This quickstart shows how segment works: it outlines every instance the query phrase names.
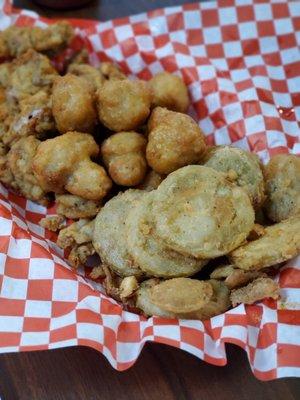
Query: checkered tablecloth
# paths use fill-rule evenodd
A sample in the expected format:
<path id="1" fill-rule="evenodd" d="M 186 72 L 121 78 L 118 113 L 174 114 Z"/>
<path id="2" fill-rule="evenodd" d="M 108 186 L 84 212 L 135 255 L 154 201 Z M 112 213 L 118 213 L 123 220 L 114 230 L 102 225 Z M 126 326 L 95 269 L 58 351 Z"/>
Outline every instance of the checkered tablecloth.
<path id="1" fill-rule="evenodd" d="M 148 79 L 155 73 L 164 70 L 180 74 L 188 85 L 192 103 L 189 111 L 198 121 L 207 138 L 208 143 L 229 144 L 254 151 L 266 162 L 271 155 L 281 152 L 300 153 L 300 2 L 274 1 L 224 0 L 217 2 L 197 3 L 164 9 L 106 22 L 72 20 L 72 24 L 77 27 L 77 37 L 70 48 L 54 60 L 58 66 L 84 43 L 89 49 L 91 62 L 96 65 L 101 60 L 111 59 L 118 63 L 130 75 Z M 37 225 L 40 218 L 53 212 L 17 196 L 0 185 L 0 352 L 48 349 L 78 345 L 87 345 L 102 352 L 114 368 L 121 370 L 128 368 L 135 362 L 146 341 L 165 343 L 185 350 L 210 363 L 217 365 L 226 365 L 225 343 L 234 343 L 246 350 L 253 373 L 258 379 L 267 380 L 287 376 L 300 376 L 300 259 L 291 260 L 281 271 L 277 278 L 281 288 L 281 301 L 268 301 L 247 307 L 241 305 L 206 322 L 155 318 L 146 319 L 122 309 L 116 302 L 101 293 L 101 286 L 73 272 L 64 260 L 63 253 L 55 246 L 55 236 Z M 30 11 L 12 9 L 10 1 L 0 1 L 0 29 L 12 25 L 44 25 L 51 22 Z"/>

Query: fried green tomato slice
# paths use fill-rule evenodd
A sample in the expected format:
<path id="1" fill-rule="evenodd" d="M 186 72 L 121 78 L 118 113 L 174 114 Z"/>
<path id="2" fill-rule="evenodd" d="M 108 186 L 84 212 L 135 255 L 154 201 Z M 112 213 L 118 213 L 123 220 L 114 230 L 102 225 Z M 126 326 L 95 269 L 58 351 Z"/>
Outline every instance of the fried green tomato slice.
<path id="1" fill-rule="evenodd" d="M 268 216 L 273 222 L 279 222 L 292 216 L 300 213 L 300 157 L 293 155 L 281 154 L 273 157 L 265 167 L 264 172 L 266 184 L 267 200 L 265 204 L 265 209 Z"/>
<path id="2" fill-rule="evenodd" d="M 205 320 L 222 313 L 226 311 L 230 306 L 229 291 L 225 284 L 216 280 L 200 281 L 188 278 L 175 278 L 168 280 L 159 282 L 158 280 L 153 279 L 143 282 L 138 290 L 136 305 L 146 316 L 153 316 L 153 315 L 170 318 L 177 318 Z"/>
<path id="3" fill-rule="evenodd" d="M 163 181 L 155 192 L 152 215 L 155 221 L 155 229 L 158 236 L 165 242 L 168 247 L 181 253 L 198 258 L 205 259 L 214 258 L 228 253 L 243 243 L 254 225 L 254 211 L 247 193 L 241 188 L 227 180 L 226 175 L 211 168 L 197 165 L 184 167 L 172 173 Z"/>
<path id="4" fill-rule="evenodd" d="M 246 190 L 255 209 L 259 209 L 265 199 L 264 188 L 264 178 L 259 159 L 258 159 L 257 155 L 241 149 L 229 146 L 216 146 L 209 149 L 202 161 L 203 164 L 216 170 L 226 173 L 229 179 L 236 183 L 239 186 Z"/>
<path id="5" fill-rule="evenodd" d="M 135 207 L 131 209 L 126 220 L 128 250 L 132 257 L 135 264 L 149 276 L 169 278 L 173 277 L 188 276 L 192 275 L 199 271 L 206 263 L 206 261 L 183 255 L 173 250 L 168 249 L 165 245 L 155 234 L 151 216 L 153 194 L 149 193 L 142 197 Z"/>
<path id="6" fill-rule="evenodd" d="M 230 262 L 242 270 L 259 270 L 288 260 L 300 253 L 300 215 L 299 215 L 265 228 L 265 234 L 261 237 L 242 246 L 234 250 L 229 256 Z"/>
<path id="7" fill-rule="evenodd" d="M 138 276 L 142 275 L 142 271 L 134 265 L 134 261 L 128 251 L 126 238 L 125 223 L 126 218 L 129 212 L 134 206 L 135 202 L 143 196 L 145 192 L 137 190 L 127 190 L 108 201 L 98 214 L 95 221 L 95 226 L 93 240 L 93 244 L 103 263 L 107 264 L 114 272 L 121 276 Z"/>

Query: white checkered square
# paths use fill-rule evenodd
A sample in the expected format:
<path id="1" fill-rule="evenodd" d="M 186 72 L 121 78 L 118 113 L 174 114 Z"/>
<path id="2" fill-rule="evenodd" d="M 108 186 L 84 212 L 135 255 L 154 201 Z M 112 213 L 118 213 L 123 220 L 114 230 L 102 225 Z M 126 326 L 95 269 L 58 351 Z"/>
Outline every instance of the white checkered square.
<path id="1" fill-rule="evenodd" d="M 55 301 L 64 301 L 77 302 L 78 300 L 78 282 L 73 280 L 55 279 L 53 281 L 53 288 L 52 299 Z"/>
<path id="2" fill-rule="evenodd" d="M 272 19 L 272 13 L 271 4 L 254 4 L 255 19 L 258 21 L 263 21 Z"/>
<path id="3" fill-rule="evenodd" d="M 200 12 L 190 11 L 186 11 L 184 14 L 184 20 L 185 28 L 188 29 L 199 29 L 201 26 L 202 25 L 201 16 Z"/>
<path id="4" fill-rule="evenodd" d="M 268 371 L 276 368 L 277 366 L 277 344 L 275 343 L 270 346 L 266 348 L 262 349 L 257 348 L 255 351 L 254 362 L 253 367 L 254 365 L 254 368 L 260 371 Z"/>
<path id="5" fill-rule="evenodd" d="M 24 318 L 19 316 L 8 316 L 2 315 L 4 316 L 0 316 L 0 332 L 22 332 Z"/>
<path id="6" fill-rule="evenodd" d="M 227 58 L 234 57 L 241 57 L 243 53 L 242 47 L 240 41 L 232 41 L 228 42 L 224 42 L 223 45 L 225 55 Z"/>
<path id="7" fill-rule="evenodd" d="M 28 239 L 19 239 L 11 238 L 9 244 L 8 253 L 7 253 L 10 257 L 18 259 L 25 259 L 30 258 L 32 242 Z"/>
<path id="8" fill-rule="evenodd" d="M 237 19 L 237 15 L 236 8 L 234 7 L 223 7 L 218 9 L 220 24 L 224 26 L 229 25 L 235 24 L 238 22 Z"/>
<path id="9" fill-rule="evenodd" d="M 210 28 L 206 28 L 203 32 L 204 40 L 205 44 L 211 44 L 220 43 L 222 40 L 221 29 L 218 27 L 214 27 Z"/>
<path id="10" fill-rule="evenodd" d="M 24 316 L 27 317 L 34 317 L 39 318 L 37 317 L 44 318 L 50 318 L 51 316 L 52 302 L 50 301 L 27 300 L 26 300 L 25 307 L 25 311 Z"/>
<path id="11" fill-rule="evenodd" d="M 7 236 L 11 234 L 12 230 L 12 220 L 7 219 L 0 216 L 0 236 Z"/>
<path id="12" fill-rule="evenodd" d="M 49 259 L 41 258 L 31 258 L 29 262 L 29 274 L 28 278 L 33 280 L 36 279 L 53 279 L 54 275 L 54 269 L 53 260 Z"/>
<path id="13" fill-rule="evenodd" d="M 20 346 L 32 346 L 47 345 L 49 342 L 50 337 L 50 333 L 46 331 L 44 332 L 22 332 L 21 337 Z"/>
<path id="14" fill-rule="evenodd" d="M 92 340 L 99 343 L 103 343 L 104 339 L 104 330 L 103 326 L 97 324 L 89 323 L 77 323 L 76 326 L 78 339 L 85 339 Z"/>
<path id="15" fill-rule="evenodd" d="M 6 276 L 4 276 L 3 279 L 1 291 L 1 296 L 2 298 L 13 299 L 26 299 L 28 282 L 26 279 L 17 279 Z"/>

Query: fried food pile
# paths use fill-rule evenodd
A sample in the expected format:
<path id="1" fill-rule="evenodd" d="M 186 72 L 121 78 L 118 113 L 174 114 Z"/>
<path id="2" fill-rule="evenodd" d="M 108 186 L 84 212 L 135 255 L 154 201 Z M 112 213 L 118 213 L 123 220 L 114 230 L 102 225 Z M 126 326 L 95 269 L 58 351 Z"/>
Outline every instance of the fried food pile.
<path id="1" fill-rule="evenodd" d="M 204 135 L 196 122 L 186 113 L 189 105 L 188 91 L 182 79 L 166 72 L 156 75 L 150 81 L 130 80 L 115 64 L 104 62 L 98 67 L 90 66 L 84 49 L 70 61 L 64 74 L 60 74 L 51 63 L 51 56 L 70 44 L 74 34 L 69 24 L 62 22 L 45 29 L 12 27 L 0 33 L 0 56 L 7 60 L 0 65 L 0 182 L 29 199 L 46 206 L 55 200 L 57 215 L 40 220 L 41 227 L 58 232 L 57 245 L 69 251 L 68 260 L 73 267 L 91 267 L 90 278 L 102 280 L 107 293 L 129 309 L 150 316 L 155 315 L 172 318 L 206 319 L 219 314 L 240 303 L 250 304 L 268 297 L 278 299 L 279 285 L 269 276 L 279 264 L 296 256 L 300 251 L 300 158 L 283 153 L 274 157 L 264 167 L 256 155 L 242 149 L 229 146 L 207 146 Z M 92 268 L 91 257 L 96 261 Z"/>

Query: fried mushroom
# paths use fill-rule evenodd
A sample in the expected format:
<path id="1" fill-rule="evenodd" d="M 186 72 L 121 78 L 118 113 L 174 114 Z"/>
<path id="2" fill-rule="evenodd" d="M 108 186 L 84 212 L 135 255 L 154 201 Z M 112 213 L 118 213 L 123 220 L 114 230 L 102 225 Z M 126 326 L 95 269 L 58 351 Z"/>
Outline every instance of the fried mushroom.
<path id="1" fill-rule="evenodd" d="M 56 79 L 53 86 L 52 99 L 52 109 L 54 118 L 58 129 L 61 134 L 69 131 L 76 131 L 92 133 L 97 121 L 97 117 L 94 102 L 93 92 L 90 85 L 87 85 L 85 78 L 68 73 L 65 75 Z"/>
<path id="2" fill-rule="evenodd" d="M 186 165 L 196 163 L 199 161 L 206 148 L 204 136 L 196 122 L 190 116 L 172 111 L 159 107 L 154 109 L 148 122 L 148 127 L 149 131 L 148 142 L 146 149 L 146 155 L 147 161 L 151 168 L 160 174 L 168 174 Z"/>
<path id="3" fill-rule="evenodd" d="M 117 132 L 134 130 L 144 123 L 150 114 L 151 96 L 150 90 L 146 83 L 138 80 L 132 81 L 127 79 L 121 80 L 110 79 L 104 82 L 103 86 L 97 91 L 97 101 L 99 119 L 106 127 L 113 131 Z"/>
<path id="4" fill-rule="evenodd" d="M 153 94 L 153 98 L 152 102 L 155 108 L 158 106 L 167 108 L 170 110 L 177 111 L 182 113 L 186 112 L 189 104 L 189 100 L 187 88 L 184 83 L 181 77 L 171 74 L 167 72 L 161 72 L 163 73 L 156 74 L 149 82 Z"/>
<path id="5" fill-rule="evenodd" d="M 33 160 L 33 171 L 39 183 L 45 190 L 54 192 L 60 194 L 66 190 L 72 194 L 88 200 L 97 201 L 101 200 L 107 194 L 110 189 L 112 184 L 103 167 L 92 161 L 90 157 L 96 157 L 99 152 L 99 148 L 92 136 L 88 134 L 76 132 L 69 132 L 55 138 L 46 140 L 39 145 L 37 152 Z"/>
<path id="6" fill-rule="evenodd" d="M 108 168 L 109 175 L 116 184 L 123 186 L 136 186 L 143 180 L 147 169 L 147 165 L 145 157 L 146 139 L 140 134 L 132 131 L 130 132 L 120 132 L 112 135 L 102 143 L 101 150 L 105 166 Z"/>

